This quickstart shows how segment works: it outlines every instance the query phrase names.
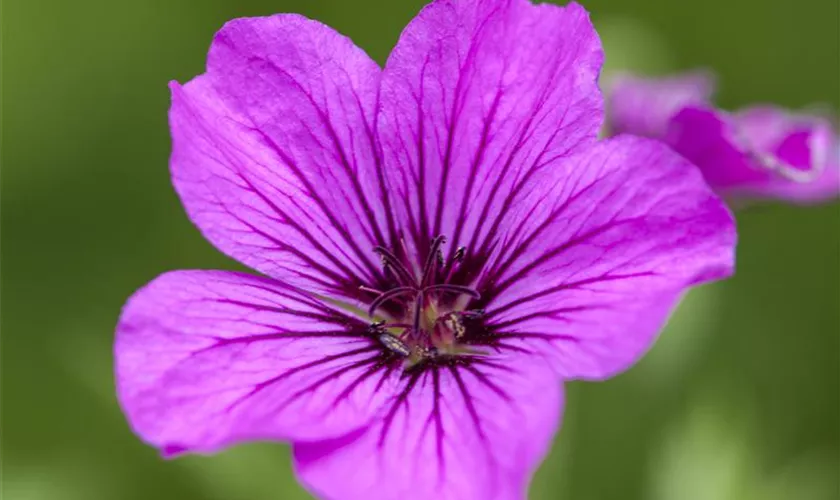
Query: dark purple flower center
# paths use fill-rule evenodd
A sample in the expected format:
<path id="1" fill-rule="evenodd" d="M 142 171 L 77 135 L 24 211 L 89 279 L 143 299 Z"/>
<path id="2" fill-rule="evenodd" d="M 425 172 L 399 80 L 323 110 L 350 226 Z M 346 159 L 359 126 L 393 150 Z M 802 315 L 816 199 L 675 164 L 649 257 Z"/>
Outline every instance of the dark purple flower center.
<path id="1" fill-rule="evenodd" d="M 373 249 L 380 256 L 388 286 L 381 289 L 363 286 L 359 289 L 370 295 L 368 313 L 372 320 L 368 330 L 369 334 L 377 339 L 383 349 L 403 359 L 407 368 L 456 356 L 483 354 L 476 346 L 484 331 L 482 309 L 471 309 L 472 302 L 481 298 L 479 292 L 467 283 L 459 283 L 458 277 L 465 273 L 457 273 L 466 255 L 466 248 L 457 248 L 451 258 L 446 260 L 441 249 L 446 240 L 443 236 L 438 236 L 432 240 L 424 259 L 409 259 L 383 247 Z"/>

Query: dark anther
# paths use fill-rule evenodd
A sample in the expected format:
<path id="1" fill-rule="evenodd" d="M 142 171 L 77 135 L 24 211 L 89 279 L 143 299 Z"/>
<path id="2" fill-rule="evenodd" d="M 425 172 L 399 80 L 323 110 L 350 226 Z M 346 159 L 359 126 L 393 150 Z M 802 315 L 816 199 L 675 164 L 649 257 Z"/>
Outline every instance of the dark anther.
<path id="1" fill-rule="evenodd" d="M 410 272 L 406 269 L 405 265 L 390 251 L 386 248 L 377 246 L 373 250 L 380 255 L 383 265 L 386 269 L 390 269 L 394 274 L 395 279 L 403 285 L 406 286 L 415 286 L 416 283 Z"/>
<path id="2" fill-rule="evenodd" d="M 405 356 L 409 356 L 411 352 L 408 346 L 403 342 L 397 338 L 393 336 L 388 333 L 381 333 L 378 338 L 381 343 L 389 350 L 400 355 Z"/>
<path id="3" fill-rule="evenodd" d="M 383 320 L 373 322 L 368 326 L 367 333 L 374 336 L 377 336 L 385 332 L 384 327 L 386 321 Z"/>
<path id="4" fill-rule="evenodd" d="M 452 277 L 457 268 L 459 263 L 464 259 L 466 252 L 466 248 L 462 246 L 456 249 L 451 260 L 446 264 L 443 273 L 443 283 L 448 282 Z"/>
<path id="5" fill-rule="evenodd" d="M 466 248 L 463 246 L 457 248 L 453 256 L 453 262 L 460 262 L 464 257 L 466 252 Z"/>
<path id="6" fill-rule="evenodd" d="M 479 319 L 483 317 L 486 313 L 483 309 L 476 309 L 474 310 L 470 310 L 464 311 L 461 313 L 465 318 L 472 319 Z"/>
<path id="7" fill-rule="evenodd" d="M 424 266 L 421 278 L 420 285 L 421 288 L 427 286 L 432 278 L 434 273 L 433 266 L 442 246 L 445 242 L 445 238 L 442 234 L 433 239 L 429 253 Z"/>

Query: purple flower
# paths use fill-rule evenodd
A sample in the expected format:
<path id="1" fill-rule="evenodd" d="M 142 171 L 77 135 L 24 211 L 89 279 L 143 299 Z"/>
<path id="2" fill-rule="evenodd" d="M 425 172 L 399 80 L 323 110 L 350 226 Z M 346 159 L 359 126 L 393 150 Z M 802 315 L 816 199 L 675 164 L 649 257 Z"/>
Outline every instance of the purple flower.
<path id="1" fill-rule="evenodd" d="M 816 202 L 836 197 L 840 191 L 840 142 L 829 121 L 817 116 L 792 113 L 773 106 L 755 106 L 731 114 L 714 107 L 710 101 L 714 85 L 709 74 L 698 71 L 659 79 L 624 76 L 617 79 L 609 95 L 611 132 L 637 134 L 664 140 L 686 158 L 698 166 L 713 189 L 728 197 L 777 198 L 798 202 Z"/>
<path id="2" fill-rule="evenodd" d="M 183 86 L 172 83 L 172 178 L 191 220 L 220 250 L 266 276 L 220 271 L 175 271 L 160 276 L 128 300 L 118 325 L 115 352 L 119 399 L 135 433 L 167 455 L 213 452 L 246 440 L 283 440 L 293 443 L 296 474 L 313 493 L 326 498 L 523 499 L 529 479 L 556 433 L 563 400 L 562 379 L 604 379 L 629 367 L 650 345 L 673 305 L 688 286 L 731 274 L 735 233 L 730 213 L 687 162 L 654 140 L 627 137 L 595 142 L 602 120 L 602 100 L 596 84 L 602 60 L 600 43 L 583 7 L 534 6 L 525 1 L 435 1 L 408 25 L 383 70 L 349 40 L 323 25 L 292 14 L 231 21 L 214 37 L 205 73 Z"/>

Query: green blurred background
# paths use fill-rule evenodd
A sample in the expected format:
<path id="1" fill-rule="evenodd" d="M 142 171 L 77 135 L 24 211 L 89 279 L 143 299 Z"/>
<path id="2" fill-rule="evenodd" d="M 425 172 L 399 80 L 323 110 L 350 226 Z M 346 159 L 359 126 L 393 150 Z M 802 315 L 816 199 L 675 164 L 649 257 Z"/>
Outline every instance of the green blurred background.
<path id="1" fill-rule="evenodd" d="M 220 455 L 164 461 L 130 433 L 114 399 L 111 348 L 113 328 L 125 297 L 159 273 L 176 268 L 229 268 L 235 266 L 201 238 L 184 214 L 168 180 L 167 80 L 185 81 L 202 71 L 211 36 L 227 19 L 296 11 L 334 26 L 383 63 L 402 28 L 422 4 L 417 1 L 206 0 L 202 1 L 4 0 L 2 16 L 2 481 L 5 500 L 192 499 L 307 499 L 292 475 L 286 446 L 274 444 L 243 445 Z M 571 383 L 561 436 L 533 482 L 532 499 L 774 500 L 839 499 L 840 351 L 840 204 L 804 208 L 768 203 L 738 213 L 741 239 L 737 277 L 690 293 L 650 355 L 628 373 L 602 384 Z M 608 71 L 628 68 L 659 73 L 701 65 L 717 69 L 722 84 L 719 101 L 730 108 L 761 100 L 798 108 L 817 102 L 836 113 L 840 100 L 840 6 L 836 0 L 707 0 L 702 2 L 593 0 L 585 2 L 605 43 Z"/>

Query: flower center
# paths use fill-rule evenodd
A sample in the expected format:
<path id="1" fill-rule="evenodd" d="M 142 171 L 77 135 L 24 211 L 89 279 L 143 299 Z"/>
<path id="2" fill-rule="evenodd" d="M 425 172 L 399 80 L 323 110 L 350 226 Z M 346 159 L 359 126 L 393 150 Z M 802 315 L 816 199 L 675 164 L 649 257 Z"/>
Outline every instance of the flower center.
<path id="1" fill-rule="evenodd" d="M 373 319 L 368 332 L 379 340 L 383 348 L 398 356 L 405 358 L 409 367 L 429 359 L 445 355 L 472 354 L 477 353 L 464 343 L 468 333 L 483 316 L 483 311 L 467 309 L 472 300 L 481 298 L 479 292 L 472 287 L 450 282 L 466 254 L 465 248 L 459 247 L 449 261 L 445 260 L 441 249 L 445 241 L 444 236 L 437 236 L 432 241 L 425 258 L 413 261 L 401 258 L 389 249 L 378 247 L 373 250 L 380 256 L 390 286 L 386 291 L 362 286 L 360 290 L 372 294 L 367 313 Z"/>

